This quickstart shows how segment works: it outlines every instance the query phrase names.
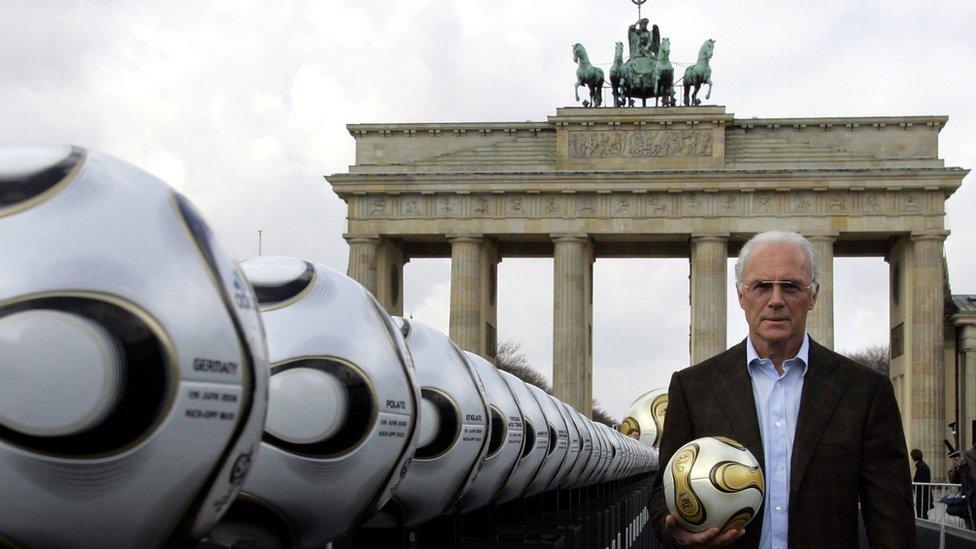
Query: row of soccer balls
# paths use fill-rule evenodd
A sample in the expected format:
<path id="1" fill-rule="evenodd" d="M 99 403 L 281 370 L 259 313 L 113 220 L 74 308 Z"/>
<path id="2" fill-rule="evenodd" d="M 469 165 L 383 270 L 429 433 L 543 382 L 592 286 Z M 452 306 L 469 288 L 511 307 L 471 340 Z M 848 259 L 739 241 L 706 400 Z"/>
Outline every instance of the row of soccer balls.
<path id="1" fill-rule="evenodd" d="M 656 470 L 656 451 L 585 417 L 539 389 L 498 370 L 482 357 L 459 350 L 444 334 L 411 319 L 391 318 L 357 282 L 327 268 L 294 258 L 260 258 L 237 263 L 187 199 L 151 175 L 111 157 L 72 147 L 1 147 L 0 152 L 0 426 L 0 485 L 9 504 L 0 505 L 0 543 L 28 546 L 149 546 L 190 543 L 209 534 L 215 541 L 260 543 L 272 538 L 285 545 L 320 545 L 366 520 L 393 520 L 410 527 L 447 512 L 465 511 L 558 488 L 580 487 Z"/>

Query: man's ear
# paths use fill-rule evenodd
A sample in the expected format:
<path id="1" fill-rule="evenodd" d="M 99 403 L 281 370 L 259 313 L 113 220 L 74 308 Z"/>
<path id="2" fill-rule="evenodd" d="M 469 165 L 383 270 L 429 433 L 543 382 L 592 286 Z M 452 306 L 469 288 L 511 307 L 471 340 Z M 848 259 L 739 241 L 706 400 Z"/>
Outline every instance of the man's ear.
<path id="1" fill-rule="evenodd" d="M 816 303 L 819 296 L 820 285 L 818 281 L 816 284 L 815 282 L 813 296 L 809 309 L 809 311 L 813 309 Z"/>

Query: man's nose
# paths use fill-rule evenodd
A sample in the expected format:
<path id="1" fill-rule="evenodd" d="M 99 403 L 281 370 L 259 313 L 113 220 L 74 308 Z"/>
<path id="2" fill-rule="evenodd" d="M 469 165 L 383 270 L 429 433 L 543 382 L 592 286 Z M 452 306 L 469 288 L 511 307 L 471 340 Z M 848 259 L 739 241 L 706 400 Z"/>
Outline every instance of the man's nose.
<path id="1" fill-rule="evenodd" d="M 772 291 L 769 298 L 768 305 L 778 308 L 779 307 L 785 306 L 785 301 L 784 296 L 779 283 L 774 283 Z"/>

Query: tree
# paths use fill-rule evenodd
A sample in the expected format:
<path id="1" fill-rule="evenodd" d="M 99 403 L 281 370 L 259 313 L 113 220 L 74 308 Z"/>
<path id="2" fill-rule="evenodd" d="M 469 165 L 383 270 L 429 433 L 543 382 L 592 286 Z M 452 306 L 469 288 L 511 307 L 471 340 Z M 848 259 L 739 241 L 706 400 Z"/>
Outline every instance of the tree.
<path id="1" fill-rule="evenodd" d="M 552 394 L 552 387 L 543 375 L 530 366 L 519 342 L 509 341 L 499 342 L 496 352 L 496 366 L 501 370 L 516 376 L 525 382 L 535 385 L 547 393 Z M 593 420 L 614 428 L 618 422 L 609 414 L 600 408 L 599 404 L 594 398 L 593 405 Z"/>
<path id="2" fill-rule="evenodd" d="M 844 354 L 852 360 L 888 376 L 890 364 L 890 354 L 888 346 L 884 345 L 875 345 L 853 352 Z"/>

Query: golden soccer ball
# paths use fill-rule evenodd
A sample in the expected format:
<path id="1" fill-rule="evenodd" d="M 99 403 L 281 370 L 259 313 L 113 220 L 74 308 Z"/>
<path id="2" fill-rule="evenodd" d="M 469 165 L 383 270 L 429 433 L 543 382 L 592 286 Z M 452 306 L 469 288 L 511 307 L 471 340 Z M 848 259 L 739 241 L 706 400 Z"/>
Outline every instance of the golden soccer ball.
<path id="1" fill-rule="evenodd" d="M 714 527 L 724 530 L 744 528 L 758 514 L 764 499 L 764 476 L 757 460 L 748 449 L 735 441 L 724 437 L 702 437 L 689 442 L 677 450 L 668 463 L 664 473 L 663 486 L 667 507 L 685 529 L 695 532 L 702 532 Z"/>
<path id="2" fill-rule="evenodd" d="M 627 416 L 619 426 L 620 433 L 635 438 L 645 445 L 655 448 L 659 447 L 663 432 L 664 420 L 668 404 L 668 388 L 657 388 L 646 393 L 634 401 L 627 412 Z"/>

